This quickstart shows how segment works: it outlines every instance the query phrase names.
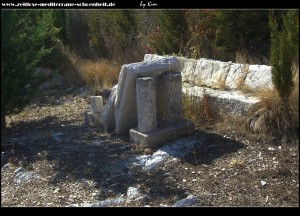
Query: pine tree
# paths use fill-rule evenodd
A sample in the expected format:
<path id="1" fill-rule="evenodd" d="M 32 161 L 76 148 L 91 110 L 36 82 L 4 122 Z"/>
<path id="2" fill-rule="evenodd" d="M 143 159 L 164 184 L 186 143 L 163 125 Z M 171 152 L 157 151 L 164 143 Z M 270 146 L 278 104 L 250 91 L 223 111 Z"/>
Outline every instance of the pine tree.
<path id="1" fill-rule="evenodd" d="M 59 30 L 59 29 L 53 26 L 53 19 L 51 11 L 40 10 L 3 10 L 1 13 L 1 58 L 2 62 L 1 69 L 1 128 L 5 128 L 5 116 L 11 114 L 21 111 L 30 101 L 35 94 L 37 89 L 43 80 L 43 77 L 35 72 L 35 69 L 42 58 L 51 53 L 52 49 L 51 45 L 55 43 L 56 36 Z"/>

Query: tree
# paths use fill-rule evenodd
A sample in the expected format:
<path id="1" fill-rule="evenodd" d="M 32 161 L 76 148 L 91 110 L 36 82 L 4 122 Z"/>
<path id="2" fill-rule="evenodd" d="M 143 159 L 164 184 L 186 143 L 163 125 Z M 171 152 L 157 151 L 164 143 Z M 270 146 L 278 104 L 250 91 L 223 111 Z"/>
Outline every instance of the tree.
<path id="1" fill-rule="evenodd" d="M 268 25 L 268 15 L 269 11 L 265 10 L 222 10 L 218 12 L 218 20 L 219 26 L 218 33 L 219 31 L 217 44 L 225 49 L 225 51 L 234 54 L 236 51 L 245 50 L 252 55 L 260 55 L 269 56 L 270 36 Z"/>
<path id="2" fill-rule="evenodd" d="M 132 62 L 136 60 L 139 54 L 136 51 L 138 47 L 137 32 L 138 25 L 135 17 L 136 13 L 135 11 L 121 10 L 92 10 L 87 12 L 87 19 L 89 30 L 89 35 L 90 43 L 93 49 L 98 53 L 99 57 L 106 58 L 120 62 Z"/>
<path id="3" fill-rule="evenodd" d="M 53 26 L 53 22 L 52 11 L 38 10 L 3 10 L 1 14 L 1 57 L 2 61 L 1 70 L 1 129 L 5 129 L 5 116 L 11 114 L 21 111 L 30 101 L 35 94 L 37 89 L 43 81 L 42 75 L 36 73 L 35 69 L 42 58 L 51 53 L 53 44 L 59 31 L 59 29 Z"/>
<path id="4" fill-rule="evenodd" d="M 157 26 L 152 33 L 147 36 L 146 44 L 147 42 L 150 48 L 154 49 L 157 54 L 167 54 L 178 53 L 182 52 L 184 47 L 188 40 L 188 25 L 185 16 L 185 10 L 159 10 L 155 12 Z"/>
<path id="5" fill-rule="evenodd" d="M 206 58 L 215 58 L 215 52 L 217 48 L 216 45 L 216 38 L 217 34 L 216 30 L 218 26 L 216 24 L 217 10 L 205 9 L 207 10 L 190 10 L 186 12 L 186 19 L 188 24 L 189 30 L 189 39 L 185 46 L 183 54 L 188 57 L 197 58 L 203 57 Z"/>
<path id="6" fill-rule="evenodd" d="M 275 87 L 281 99 L 287 102 L 293 90 L 294 86 L 292 68 L 293 61 L 299 49 L 299 12 L 295 10 L 290 10 L 283 13 L 282 18 L 282 26 L 279 26 L 277 20 L 271 12 L 270 16 L 269 19 L 270 19 L 269 23 L 271 31 L 271 49 L 270 60 L 272 68 L 272 80 Z"/>

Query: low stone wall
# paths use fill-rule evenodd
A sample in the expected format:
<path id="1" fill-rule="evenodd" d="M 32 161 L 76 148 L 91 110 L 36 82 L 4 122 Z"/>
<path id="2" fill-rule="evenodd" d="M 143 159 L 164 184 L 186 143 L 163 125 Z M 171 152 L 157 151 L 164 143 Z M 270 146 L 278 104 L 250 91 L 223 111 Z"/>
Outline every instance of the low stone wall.
<path id="1" fill-rule="evenodd" d="M 256 65 L 242 64 L 229 62 L 225 62 L 214 60 L 202 58 L 197 60 L 195 59 L 190 59 L 182 57 L 176 57 L 179 59 L 181 66 L 182 78 L 183 82 L 186 82 L 198 86 L 204 86 L 212 88 L 220 88 L 230 90 L 234 90 L 243 87 L 256 91 L 267 88 L 272 90 L 274 87 L 272 83 L 271 66 L 263 65 Z M 162 58 L 164 57 L 154 54 L 145 54 L 144 61 L 149 61 Z"/>

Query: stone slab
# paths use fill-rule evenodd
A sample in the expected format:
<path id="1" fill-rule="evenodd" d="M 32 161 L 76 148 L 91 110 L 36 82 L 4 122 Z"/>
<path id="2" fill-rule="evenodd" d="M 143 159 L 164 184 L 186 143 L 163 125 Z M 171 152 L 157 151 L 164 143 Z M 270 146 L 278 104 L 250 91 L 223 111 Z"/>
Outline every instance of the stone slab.
<path id="1" fill-rule="evenodd" d="M 173 140 L 183 136 L 187 136 L 193 133 L 195 129 L 195 127 L 193 123 L 185 120 L 171 127 L 163 128 L 159 128 L 155 131 L 148 133 L 143 133 L 138 131 L 137 128 L 134 128 L 129 131 L 131 141 L 141 144 L 149 146 L 151 146 L 164 143 L 165 142 Z"/>
<path id="2" fill-rule="evenodd" d="M 215 90 L 210 88 L 194 86 L 191 86 L 187 84 L 183 84 L 183 93 L 187 94 L 187 95 L 192 97 L 203 98 L 205 94 L 207 96 L 209 100 L 209 104 L 212 105 L 212 109 L 217 112 L 226 114 L 235 115 L 242 115 L 246 113 L 249 109 L 261 101 L 257 98 L 252 96 L 248 96 L 239 91 L 227 91 Z"/>
<path id="3" fill-rule="evenodd" d="M 115 131 L 117 135 L 123 135 L 128 134 L 130 129 L 137 126 L 137 113 L 136 90 L 136 78 L 143 77 L 156 77 L 165 72 L 176 72 L 180 71 L 180 64 L 179 60 L 175 57 L 167 57 L 165 58 L 159 59 L 151 61 L 147 61 L 123 65 L 120 72 L 117 90 L 114 106 Z"/>

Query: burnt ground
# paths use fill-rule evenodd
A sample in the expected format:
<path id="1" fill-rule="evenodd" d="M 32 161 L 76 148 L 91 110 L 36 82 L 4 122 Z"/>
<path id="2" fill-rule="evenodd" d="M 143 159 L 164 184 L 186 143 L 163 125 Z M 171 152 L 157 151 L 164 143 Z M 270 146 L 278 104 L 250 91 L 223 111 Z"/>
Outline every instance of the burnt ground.
<path id="1" fill-rule="evenodd" d="M 80 92 L 75 88 L 66 87 L 59 89 L 41 92 L 23 112 L 7 117 L 8 128 L 1 146 L 2 155 L 1 166 L 1 207 L 22 206 L 53 206 L 57 207 L 83 203 L 91 203 L 126 194 L 128 187 L 139 187 L 142 193 L 147 195 L 147 199 L 110 205 L 114 206 L 171 206 L 177 201 L 191 194 L 197 197 L 199 207 L 205 206 L 264 206 L 268 207 L 281 206 L 299 207 L 299 138 L 293 139 L 279 139 L 247 133 L 237 124 L 202 124 L 190 138 L 198 141 L 201 145 L 193 148 L 185 157 L 178 160 L 167 160 L 163 162 L 152 172 L 145 172 L 139 169 L 120 168 L 122 163 L 132 157 L 155 151 L 157 149 L 146 149 L 139 145 L 130 142 L 129 137 L 119 137 L 112 133 L 104 132 L 100 126 L 92 128 L 84 125 L 83 112 L 89 109 L 89 97 L 79 97 Z M 34 172 L 38 177 L 20 183 L 15 181 L 16 169 L 21 167 L 25 171 Z"/>

